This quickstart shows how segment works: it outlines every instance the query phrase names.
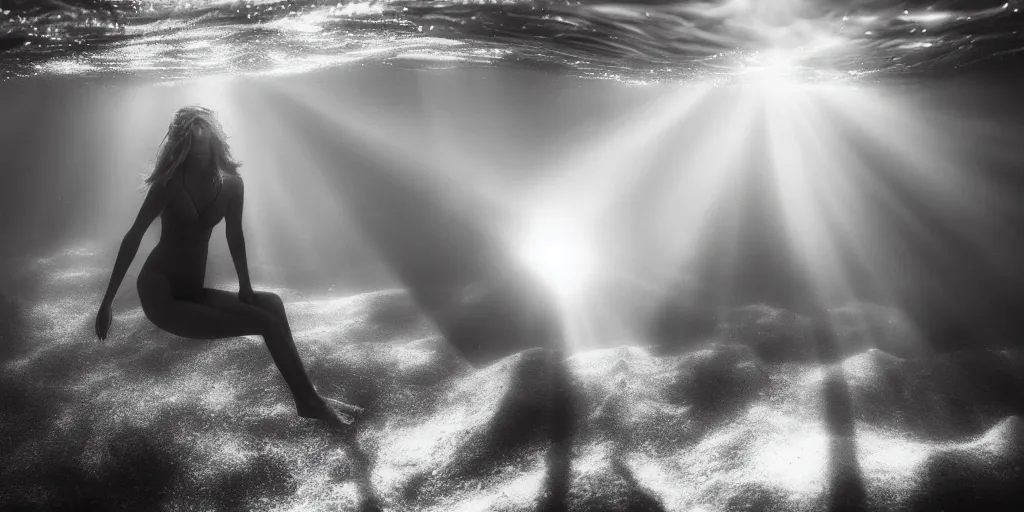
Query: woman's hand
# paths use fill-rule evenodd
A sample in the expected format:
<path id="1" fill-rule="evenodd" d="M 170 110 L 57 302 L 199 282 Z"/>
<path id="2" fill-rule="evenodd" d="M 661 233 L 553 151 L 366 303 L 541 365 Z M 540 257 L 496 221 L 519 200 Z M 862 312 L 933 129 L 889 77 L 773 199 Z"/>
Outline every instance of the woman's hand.
<path id="1" fill-rule="evenodd" d="M 238 294 L 239 301 L 246 304 L 256 305 L 256 294 L 252 288 L 241 288 Z"/>
<path id="2" fill-rule="evenodd" d="M 98 338 L 102 340 L 106 338 L 110 326 L 112 322 L 112 316 L 111 305 L 105 302 L 104 302 L 98 311 L 95 323 L 95 332 Z"/>

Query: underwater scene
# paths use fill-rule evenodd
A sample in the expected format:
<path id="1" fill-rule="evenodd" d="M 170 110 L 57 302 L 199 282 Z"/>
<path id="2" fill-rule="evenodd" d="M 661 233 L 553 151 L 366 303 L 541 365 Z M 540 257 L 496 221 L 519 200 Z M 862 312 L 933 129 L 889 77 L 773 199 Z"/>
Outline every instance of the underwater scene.
<path id="1" fill-rule="evenodd" d="M 978 0 L 460 0 L 456 1 L 0 0 L 0 510 L 575 512 L 1017 511 L 1024 506 L 1024 97 L 1024 2 Z"/>

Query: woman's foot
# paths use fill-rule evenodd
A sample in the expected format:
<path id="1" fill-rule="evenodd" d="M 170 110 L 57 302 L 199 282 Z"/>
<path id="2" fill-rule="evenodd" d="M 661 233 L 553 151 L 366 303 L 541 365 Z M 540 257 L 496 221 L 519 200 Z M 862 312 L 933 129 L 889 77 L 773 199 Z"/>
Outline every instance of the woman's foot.
<path id="1" fill-rule="evenodd" d="M 357 414 L 363 412 L 363 408 L 332 399 L 319 397 L 311 403 L 305 404 L 297 404 L 297 412 L 299 416 L 308 418 L 319 419 L 325 421 L 329 424 L 336 427 L 350 424 L 354 422 L 354 417 L 350 414 Z"/>

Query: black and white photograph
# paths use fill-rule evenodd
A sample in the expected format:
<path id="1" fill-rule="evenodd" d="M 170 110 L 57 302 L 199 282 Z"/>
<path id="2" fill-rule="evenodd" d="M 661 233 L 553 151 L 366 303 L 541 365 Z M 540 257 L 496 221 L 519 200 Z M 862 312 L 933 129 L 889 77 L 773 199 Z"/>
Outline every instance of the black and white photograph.
<path id="1" fill-rule="evenodd" d="M 1024 0 L 0 0 L 0 511 L 515 512 L 1018 512 L 1024 505 Z"/>

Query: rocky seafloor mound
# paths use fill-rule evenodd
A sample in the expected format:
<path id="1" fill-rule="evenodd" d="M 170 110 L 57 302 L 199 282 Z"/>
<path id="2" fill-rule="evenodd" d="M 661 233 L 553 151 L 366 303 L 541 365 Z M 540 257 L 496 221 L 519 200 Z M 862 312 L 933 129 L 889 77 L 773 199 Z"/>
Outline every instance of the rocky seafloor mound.
<path id="1" fill-rule="evenodd" d="M 566 446 L 550 443 L 552 369 L 542 351 L 525 351 L 478 370 L 465 362 L 443 340 L 403 291 L 383 291 L 338 298 L 308 297 L 282 289 L 299 349 L 320 392 L 367 408 L 363 416 L 344 433 L 296 416 L 283 381 L 259 337 L 194 342 L 160 332 L 143 316 L 128 275 L 119 297 L 110 338 L 100 343 L 92 333 L 95 307 L 110 272 L 97 257 L 74 252 L 46 260 L 28 261 L 6 281 L 0 309 L 0 510 L 333 510 L 462 511 L 534 511 L 557 494 L 562 508 L 575 511 L 625 511 L 1016 510 L 1024 495 L 1024 352 L 987 350 L 899 357 L 863 342 L 832 365 L 777 354 L 803 354 L 798 317 L 764 307 L 749 308 L 715 335 L 685 350 L 666 352 L 653 347 L 623 347 L 580 352 L 565 360 L 569 417 Z M 903 329 L 880 308 L 836 312 L 896 337 Z M 551 454 L 559 448 L 568 464 L 553 464 Z M 836 321 L 841 331 L 856 323 Z"/>

